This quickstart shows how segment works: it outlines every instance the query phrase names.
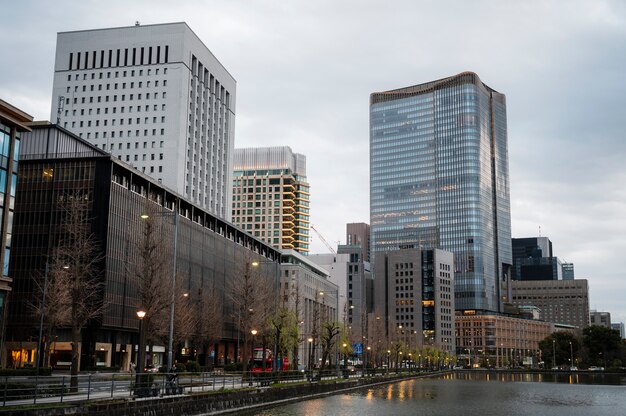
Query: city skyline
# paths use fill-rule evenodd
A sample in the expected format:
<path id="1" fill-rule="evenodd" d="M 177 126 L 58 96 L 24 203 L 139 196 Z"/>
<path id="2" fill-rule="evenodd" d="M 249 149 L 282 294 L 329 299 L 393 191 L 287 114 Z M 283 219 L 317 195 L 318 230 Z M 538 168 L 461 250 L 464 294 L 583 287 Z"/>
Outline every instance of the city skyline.
<path id="1" fill-rule="evenodd" d="M 14 63 L 0 68 L 0 96 L 38 119 L 49 119 L 56 32 L 133 25 L 136 19 L 145 24 L 185 21 L 237 79 L 238 101 L 235 147 L 286 145 L 307 156 L 312 195 L 310 219 L 329 241 L 344 241 L 344 223 L 368 221 L 368 93 L 411 85 L 470 70 L 507 95 L 513 238 L 542 235 L 550 238 L 557 248 L 555 255 L 576 265 L 576 277 L 589 279 L 591 308 L 610 311 L 616 321 L 626 321 L 626 306 L 619 295 L 626 287 L 623 277 L 626 223 L 623 217 L 626 195 L 622 188 L 626 173 L 620 161 L 626 146 L 620 139 L 620 116 L 624 111 L 621 94 L 626 87 L 624 67 L 626 6 L 617 2 L 570 2 L 507 4 L 449 2 L 448 7 L 405 2 L 388 9 L 377 3 L 335 5 L 331 3 L 302 4 L 219 2 L 204 10 L 192 2 L 168 6 L 166 2 L 111 3 L 95 14 L 88 4 L 29 2 L 11 6 L 1 33 L 13 42 L 2 49 Z M 311 252 L 326 252 L 322 243 L 313 236 Z M 331 180 L 337 177 L 351 178 L 349 188 L 345 182 Z"/>

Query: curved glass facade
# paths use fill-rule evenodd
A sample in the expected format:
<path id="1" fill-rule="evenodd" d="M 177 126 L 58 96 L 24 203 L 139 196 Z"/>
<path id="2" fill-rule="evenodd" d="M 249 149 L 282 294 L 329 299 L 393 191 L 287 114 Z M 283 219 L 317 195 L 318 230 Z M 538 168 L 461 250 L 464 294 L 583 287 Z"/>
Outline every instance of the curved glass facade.
<path id="1" fill-rule="evenodd" d="M 456 309 L 474 309 L 501 311 L 503 302 L 508 302 L 508 277 L 511 261 L 510 211 L 505 97 L 483 84 L 475 74 L 465 73 L 442 80 L 387 92 L 372 94 L 370 112 L 370 189 L 371 235 L 374 252 L 394 250 L 401 248 L 440 248 L 454 253 Z"/>

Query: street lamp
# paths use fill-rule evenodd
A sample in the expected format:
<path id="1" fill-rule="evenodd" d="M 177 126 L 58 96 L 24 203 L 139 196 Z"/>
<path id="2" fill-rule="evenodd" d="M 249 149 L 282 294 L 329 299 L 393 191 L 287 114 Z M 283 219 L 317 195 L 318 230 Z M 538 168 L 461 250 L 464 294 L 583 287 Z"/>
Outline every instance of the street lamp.
<path id="1" fill-rule="evenodd" d="M 553 346 L 553 370 L 556 366 L 556 359 L 555 346 L 556 340 L 554 339 L 552 340 Z"/>
<path id="2" fill-rule="evenodd" d="M 143 373 L 145 358 L 145 340 L 143 328 L 143 320 L 146 315 L 146 311 L 140 310 L 136 312 L 139 322 L 139 334 L 138 357 L 136 371 L 136 384 L 138 388 L 141 383 L 141 373 Z"/>
<path id="3" fill-rule="evenodd" d="M 177 253 L 178 235 L 178 206 L 174 206 L 174 210 L 171 212 L 160 212 L 155 215 L 168 216 L 173 216 L 174 234 L 172 268 L 172 283 L 170 305 L 169 327 L 168 336 L 167 368 L 168 370 L 172 368 L 173 355 L 173 339 L 174 317 L 175 302 L 176 282 Z M 150 219 L 150 214 L 145 213 L 141 214 L 141 218 L 144 220 Z"/>
<path id="4" fill-rule="evenodd" d="M 311 336 L 307 339 L 308 343 L 308 367 L 310 372 L 312 369 L 311 364 L 312 366 L 312 356 L 311 358 L 312 350 L 312 344 L 314 340 Z"/>
<path id="5" fill-rule="evenodd" d="M 387 372 L 389 372 L 390 368 L 390 358 L 391 350 L 387 350 Z"/>
<path id="6" fill-rule="evenodd" d="M 570 349 L 570 370 L 571 372 L 574 368 L 573 353 L 573 348 L 572 343 L 573 342 L 569 341 Z"/>

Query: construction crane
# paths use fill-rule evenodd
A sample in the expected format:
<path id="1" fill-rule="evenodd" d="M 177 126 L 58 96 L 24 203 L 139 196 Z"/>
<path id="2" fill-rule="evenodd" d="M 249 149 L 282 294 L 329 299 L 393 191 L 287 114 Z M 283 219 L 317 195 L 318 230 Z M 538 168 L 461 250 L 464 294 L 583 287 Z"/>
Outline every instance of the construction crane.
<path id="1" fill-rule="evenodd" d="M 319 231 L 315 228 L 313 224 L 311 224 L 310 227 L 316 234 L 324 244 L 329 250 L 331 253 L 336 254 L 337 254 L 336 250 L 332 247 Z"/>

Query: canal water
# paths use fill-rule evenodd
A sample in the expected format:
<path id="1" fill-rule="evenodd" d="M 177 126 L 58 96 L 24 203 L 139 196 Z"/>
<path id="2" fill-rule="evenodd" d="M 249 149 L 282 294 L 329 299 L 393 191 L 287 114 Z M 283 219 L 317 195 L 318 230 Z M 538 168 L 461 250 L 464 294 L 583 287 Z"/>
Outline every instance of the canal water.
<path id="1" fill-rule="evenodd" d="M 438 378 L 410 380 L 317 399 L 307 400 L 255 413 L 264 416 L 305 416 L 324 415 L 353 416 L 388 415 L 392 416 L 419 415 L 437 416 L 478 415 L 516 416 L 521 415 L 546 416 L 606 416 L 626 416 L 626 376 L 580 375 L 503 374 L 484 372 L 462 372 Z"/>

